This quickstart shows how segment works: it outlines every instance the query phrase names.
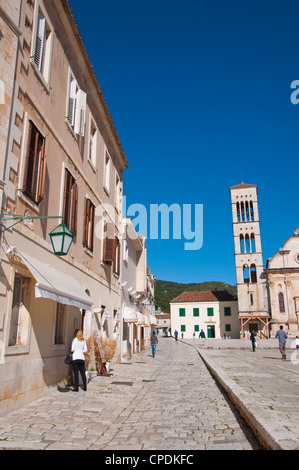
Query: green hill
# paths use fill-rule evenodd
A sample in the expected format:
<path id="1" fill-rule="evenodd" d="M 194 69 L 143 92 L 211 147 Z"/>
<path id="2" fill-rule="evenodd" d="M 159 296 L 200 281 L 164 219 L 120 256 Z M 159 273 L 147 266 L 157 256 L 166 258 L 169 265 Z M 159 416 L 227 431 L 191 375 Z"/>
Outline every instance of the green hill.
<path id="1" fill-rule="evenodd" d="M 156 306 L 156 310 L 160 307 L 164 313 L 165 312 L 170 313 L 170 307 L 169 302 L 182 293 L 186 291 L 210 291 L 217 290 L 221 291 L 225 290 L 236 296 L 237 296 L 237 287 L 226 283 L 214 281 L 209 282 L 197 283 L 191 283 L 185 284 L 168 281 L 156 280 L 156 289 L 155 294 Z"/>

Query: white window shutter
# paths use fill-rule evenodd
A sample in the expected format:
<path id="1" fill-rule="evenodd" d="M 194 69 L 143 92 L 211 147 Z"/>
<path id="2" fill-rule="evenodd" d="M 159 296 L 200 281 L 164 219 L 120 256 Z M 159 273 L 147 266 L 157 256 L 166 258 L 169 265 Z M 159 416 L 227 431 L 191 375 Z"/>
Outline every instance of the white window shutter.
<path id="1" fill-rule="evenodd" d="M 44 17 L 39 13 L 38 18 L 37 31 L 36 42 L 34 58 L 34 61 L 40 71 L 42 67 L 43 55 L 45 41 L 46 27 L 46 21 Z"/>
<path id="2" fill-rule="evenodd" d="M 86 107 L 86 93 L 79 89 L 76 95 L 76 104 L 75 117 L 74 132 L 80 136 L 84 136 L 85 127 Z"/>
<path id="3" fill-rule="evenodd" d="M 71 78 L 70 82 L 69 95 L 68 106 L 67 115 L 67 119 L 70 125 L 72 126 L 74 125 L 75 105 L 76 97 L 77 83 L 75 79 Z"/>

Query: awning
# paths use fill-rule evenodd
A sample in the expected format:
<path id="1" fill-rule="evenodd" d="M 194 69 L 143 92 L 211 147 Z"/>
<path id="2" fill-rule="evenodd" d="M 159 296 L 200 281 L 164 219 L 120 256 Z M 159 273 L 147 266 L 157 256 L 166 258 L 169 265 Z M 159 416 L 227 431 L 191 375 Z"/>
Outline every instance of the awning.
<path id="1" fill-rule="evenodd" d="M 145 317 L 142 313 L 138 312 L 137 313 L 138 324 L 140 325 L 145 323 Z"/>
<path id="2" fill-rule="evenodd" d="M 76 279 L 57 270 L 39 260 L 17 250 L 16 251 L 32 274 L 36 281 L 35 290 L 35 296 L 38 298 L 48 298 L 53 300 L 62 304 L 71 305 L 86 310 L 91 310 L 93 303 L 90 297 L 86 293 Z"/>
<path id="3" fill-rule="evenodd" d="M 138 320 L 137 314 L 137 310 L 131 307 L 126 306 L 125 305 L 124 310 L 123 318 L 125 322 L 137 322 Z"/>
<path id="4" fill-rule="evenodd" d="M 157 325 L 158 323 L 156 317 L 152 315 L 150 315 L 150 323 L 153 325 Z"/>

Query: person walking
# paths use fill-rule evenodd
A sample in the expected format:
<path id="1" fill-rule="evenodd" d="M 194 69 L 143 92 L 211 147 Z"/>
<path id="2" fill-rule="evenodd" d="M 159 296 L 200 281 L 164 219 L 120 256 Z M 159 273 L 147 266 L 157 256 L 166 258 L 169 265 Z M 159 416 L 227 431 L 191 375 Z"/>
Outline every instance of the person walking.
<path id="1" fill-rule="evenodd" d="M 74 387 L 73 391 L 78 393 L 79 389 L 79 370 L 81 375 L 83 384 L 83 390 L 86 391 L 87 389 L 87 384 L 85 370 L 85 357 L 84 355 L 87 351 L 87 347 L 86 342 L 83 337 L 83 333 L 82 330 L 78 330 L 74 339 L 72 343 L 71 350 L 73 354 L 73 361 L 72 365 L 74 374 Z"/>
<path id="2" fill-rule="evenodd" d="M 178 332 L 176 329 L 174 333 L 175 338 L 176 342 L 178 339 Z"/>
<path id="3" fill-rule="evenodd" d="M 203 347 L 205 343 L 205 334 L 202 328 L 201 331 L 199 334 L 199 338 L 201 338 L 202 342 Z"/>
<path id="4" fill-rule="evenodd" d="M 278 338 L 279 344 L 279 349 L 281 353 L 283 361 L 284 360 L 286 360 L 286 340 L 288 337 L 286 333 L 283 329 L 283 325 L 280 325 L 280 329 L 276 332 L 275 338 Z"/>
<path id="5" fill-rule="evenodd" d="M 153 332 L 150 339 L 152 349 L 152 353 L 153 357 L 155 357 L 156 349 L 156 347 L 158 343 L 158 338 L 156 334 L 155 335 L 155 331 L 153 331 Z"/>
<path id="6" fill-rule="evenodd" d="M 255 332 L 253 329 L 250 336 L 250 339 L 252 343 L 252 351 L 255 352 L 256 344 L 256 339 Z"/>

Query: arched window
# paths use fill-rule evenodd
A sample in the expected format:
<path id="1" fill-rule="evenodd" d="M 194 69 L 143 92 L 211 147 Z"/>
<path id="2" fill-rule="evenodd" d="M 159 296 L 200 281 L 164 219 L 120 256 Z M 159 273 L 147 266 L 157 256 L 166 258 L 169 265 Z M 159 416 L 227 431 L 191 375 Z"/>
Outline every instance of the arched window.
<path id="1" fill-rule="evenodd" d="M 251 221 L 254 221 L 254 213 L 253 204 L 254 203 L 250 202 L 250 215 Z"/>
<path id="2" fill-rule="evenodd" d="M 248 201 L 245 202 L 246 216 L 246 221 L 250 221 L 250 216 L 249 205 Z"/>
<path id="3" fill-rule="evenodd" d="M 238 201 L 237 204 L 237 218 L 238 222 L 241 222 L 240 209 L 240 205 Z"/>
<path id="4" fill-rule="evenodd" d="M 278 296 L 279 305 L 279 309 L 280 313 L 285 313 L 285 309 L 284 298 L 283 293 L 279 293 Z"/>
<path id="5" fill-rule="evenodd" d="M 243 268 L 243 275 L 244 283 L 249 283 L 249 269 L 247 265 L 244 265 Z"/>
<path id="6" fill-rule="evenodd" d="M 245 236 L 245 241 L 246 253 L 250 253 L 250 243 L 249 236 L 247 233 Z"/>
<path id="7" fill-rule="evenodd" d="M 251 237 L 251 252 L 255 253 L 256 252 L 255 237 L 255 236 L 252 232 Z"/>
<path id="8" fill-rule="evenodd" d="M 250 268 L 250 273 L 251 281 L 252 283 L 256 283 L 257 281 L 256 267 L 253 263 Z"/>
<path id="9" fill-rule="evenodd" d="M 242 233 L 240 236 L 240 249 L 242 254 L 245 253 L 245 247 L 244 240 L 244 236 Z"/>
<path id="10" fill-rule="evenodd" d="M 245 213 L 244 202 L 241 202 L 241 214 L 242 222 L 245 222 Z"/>

